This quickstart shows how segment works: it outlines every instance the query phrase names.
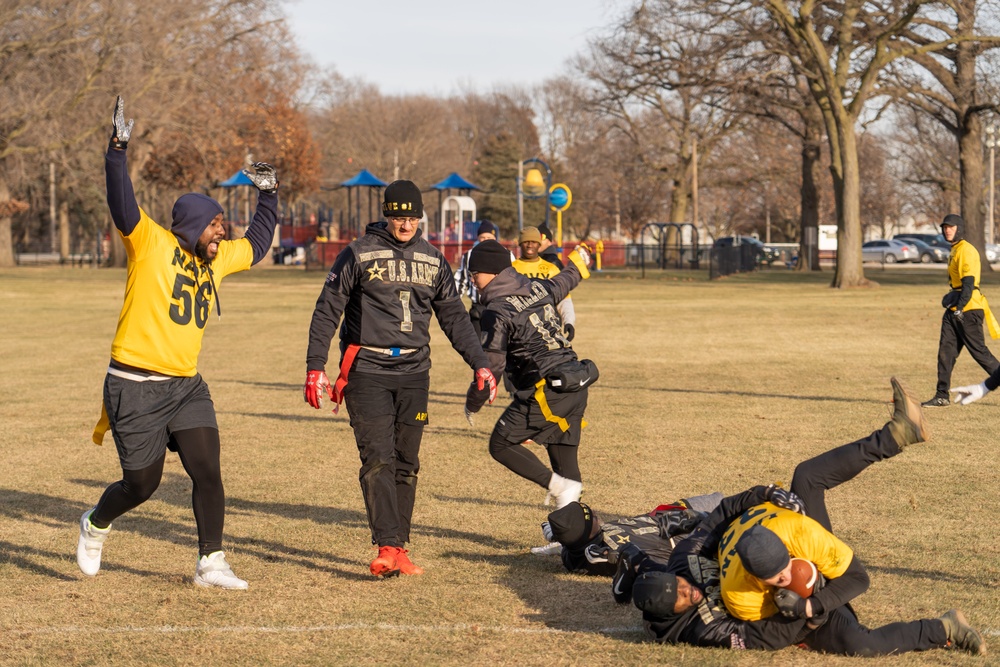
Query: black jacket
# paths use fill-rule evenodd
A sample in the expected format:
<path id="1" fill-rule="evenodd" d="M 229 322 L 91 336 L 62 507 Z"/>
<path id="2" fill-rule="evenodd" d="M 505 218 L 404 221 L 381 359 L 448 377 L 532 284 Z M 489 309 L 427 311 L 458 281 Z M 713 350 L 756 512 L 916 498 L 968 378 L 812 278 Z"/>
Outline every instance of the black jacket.
<path id="1" fill-rule="evenodd" d="M 481 321 L 481 341 L 494 376 L 499 378 L 506 371 L 516 391 L 534 390 L 534 385 L 556 367 L 564 363 L 578 359 L 564 333 L 556 307 L 582 279 L 579 269 L 571 261 L 567 268 L 550 280 L 528 278 L 512 268 L 505 269 L 480 292 L 480 303 L 485 306 Z M 467 407 L 473 412 L 479 411 L 486 399 L 484 392 L 476 392 L 473 384 L 467 399 Z"/>
<path id="2" fill-rule="evenodd" d="M 430 368 L 430 318 L 433 313 L 456 350 L 473 369 L 489 366 L 464 306 L 456 291 L 452 271 L 442 253 L 421 237 L 420 231 L 406 243 L 400 243 L 389 233 L 385 222 L 368 224 L 365 235 L 349 244 L 336 258 L 315 307 L 310 327 L 306 370 L 325 370 L 331 341 L 343 314 L 343 323 L 340 330 L 341 353 L 349 343 L 384 349 L 399 348 L 416 352 L 393 355 L 361 348 L 354 369 L 360 372 L 375 373 L 399 372 L 410 373 L 424 372 Z"/>

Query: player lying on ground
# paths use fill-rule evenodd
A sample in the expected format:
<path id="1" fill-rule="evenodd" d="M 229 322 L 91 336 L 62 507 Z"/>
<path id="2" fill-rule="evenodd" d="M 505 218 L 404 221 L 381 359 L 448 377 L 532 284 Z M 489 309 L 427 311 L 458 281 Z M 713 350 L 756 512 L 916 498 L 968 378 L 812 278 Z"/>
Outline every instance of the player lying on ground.
<path id="1" fill-rule="evenodd" d="M 920 406 L 893 378 L 894 413 L 891 422 L 863 439 L 833 449 L 797 466 L 790 490 L 802 500 L 801 513 L 766 502 L 761 504 L 751 491 L 727 498 L 672 553 L 665 567 L 633 548 L 623 550 L 613 584 L 623 592 L 631 588 L 635 605 L 643 612 L 643 623 L 648 635 L 657 642 L 773 650 L 800 643 L 814 650 L 844 655 L 873 656 L 936 648 L 960 648 L 979 655 L 987 651 L 983 639 L 956 609 L 939 618 L 895 623 L 871 630 L 860 623 L 849 602 L 869 588 L 868 572 L 850 548 L 833 534 L 825 503 L 825 491 L 851 479 L 873 463 L 898 455 L 908 445 L 925 441 L 927 434 Z M 789 585 L 791 556 L 813 562 L 826 581 L 807 598 L 777 587 Z"/>
<path id="2" fill-rule="evenodd" d="M 127 283 L 104 386 L 102 416 L 93 438 L 98 445 L 110 427 L 119 456 L 123 478 L 107 488 L 96 506 L 81 516 L 77 560 L 84 574 L 94 576 L 100 569 L 103 544 L 115 519 L 149 499 L 160 483 L 167 447 L 178 452 L 184 468 L 193 481 L 192 501 L 198 533 L 199 555 L 194 579 L 196 584 L 231 589 L 247 589 L 247 582 L 235 577 L 222 551 L 225 498 L 220 469 L 220 441 L 214 406 L 207 386 L 196 368 L 205 327 L 214 306 L 222 317 L 217 289 L 226 275 L 248 269 L 267 255 L 273 238 L 278 200 L 276 172 L 269 164 L 257 163 L 244 172 L 259 190 L 256 213 L 242 240 L 225 241 L 223 207 L 203 193 L 186 193 L 174 203 L 170 231 L 153 221 L 137 204 L 127 170 L 126 151 L 134 121 L 124 119 L 123 102 L 118 97 L 113 116 L 113 131 L 105 161 L 108 203 L 113 221 L 127 251 Z"/>

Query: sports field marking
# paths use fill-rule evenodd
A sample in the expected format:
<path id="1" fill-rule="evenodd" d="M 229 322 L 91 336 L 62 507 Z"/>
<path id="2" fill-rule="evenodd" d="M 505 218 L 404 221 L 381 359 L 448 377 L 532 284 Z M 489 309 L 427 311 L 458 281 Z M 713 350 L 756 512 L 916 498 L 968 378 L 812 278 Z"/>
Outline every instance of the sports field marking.
<path id="1" fill-rule="evenodd" d="M 315 633 L 331 633 L 356 631 L 441 633 L 472 632 L 543 635 L 548 634 L 624 634 L 642 632 L 642 628 L 637 626 L 566 630 L 551 628 L 529 628 L 472 624 L 435 625 L 431 626 L 356 623 L 306 626 L 174 626 L 170 625 L 145 627 L 122 626 L 109 628 L 77 626 L 67 626 L 32 628 L 10 628 L 3 631 L 16 634 L 72 635 L 77 634 L 168 634 L 191 633 L 280 634 Z"/>
<path id="2" fill-rule="evenodd" d="M 551 628 L 526 628 L 507 626 L 486 626 L 475 624 L 460 624 L 427 626 L 386 624 L 365 624 L 360 623 L 310 626 L 224 626 L 220 627 L 198 626 L 163 626 L 141 627 L 123 626 L 110 628 L 74 626 L 31 628 L 10 628 L 3 631 L 15 634 L 67 635 L 82 634 L 171 634 L 194 633 L 247 634 L 276 634 L 331 633 L 357 631 L 441 633 L 473 632 L 480 633 L 539 635 L 610 634 L 623 634 L 640 633 L 644 630 L 640 626 L 566 630 Z M 985 629 L 980 631 L 983 636 L 1000 637 L 1000 629 Z"/>

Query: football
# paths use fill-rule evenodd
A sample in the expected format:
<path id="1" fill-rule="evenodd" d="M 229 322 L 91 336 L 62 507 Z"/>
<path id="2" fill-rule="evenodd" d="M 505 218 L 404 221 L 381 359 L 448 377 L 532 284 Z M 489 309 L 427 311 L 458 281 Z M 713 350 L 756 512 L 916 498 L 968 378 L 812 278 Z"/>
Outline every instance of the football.
<path id="1" fill-rule="evenodd" d="M 801 597 L 806 598 L 811 596 L 817 580 L 817 568 L 812 562 L 799 558 L 791 558 L 791 583 L 784 588 L 794 592 Z"/>

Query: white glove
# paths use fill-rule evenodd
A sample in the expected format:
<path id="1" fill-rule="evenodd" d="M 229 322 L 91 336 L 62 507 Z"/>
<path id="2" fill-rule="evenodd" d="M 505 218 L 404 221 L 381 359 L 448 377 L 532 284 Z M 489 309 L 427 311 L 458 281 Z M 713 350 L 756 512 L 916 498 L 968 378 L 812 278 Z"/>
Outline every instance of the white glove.
<path id="1" fill-rule="evenodd" d="M 956 394 L 952 400 L 955 403 L 959 403 L 963 405 L 968 405 L 982 398 L 990 391 L 986 386 L 985 382 L 975 385 L 971 385 L 949 389 L 951 393 Z"/>
<path id="2" fill-rule="evenodd" d="M 589 247 L 585 243 L 581 243 L 577 245 L 575 250 L 585 266 L 589 266 L 591 262 L 591 253 Z"/>

